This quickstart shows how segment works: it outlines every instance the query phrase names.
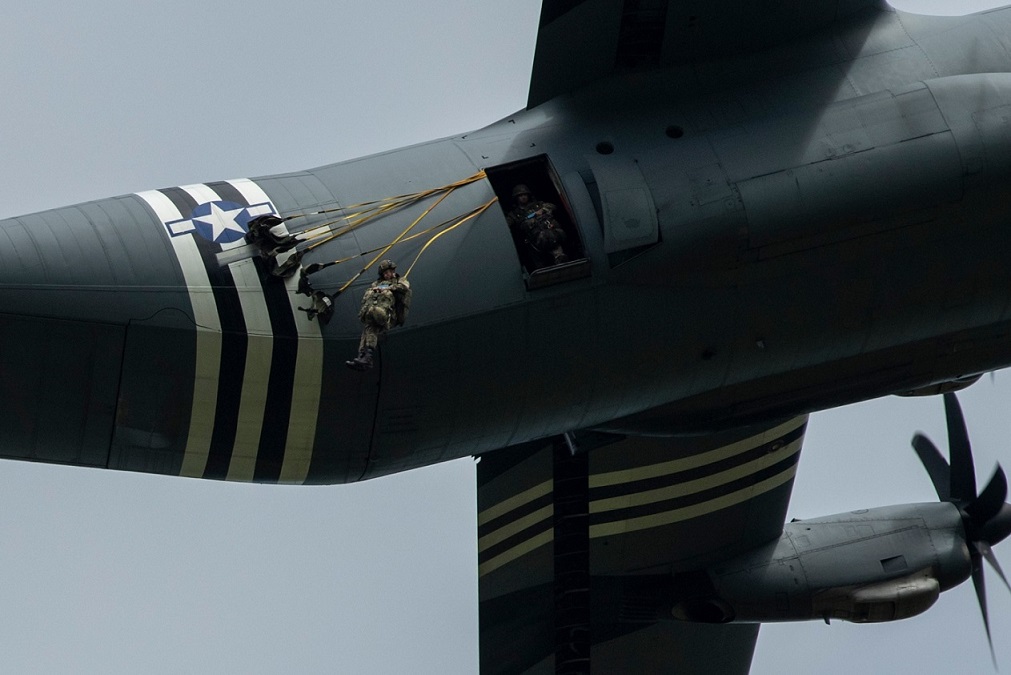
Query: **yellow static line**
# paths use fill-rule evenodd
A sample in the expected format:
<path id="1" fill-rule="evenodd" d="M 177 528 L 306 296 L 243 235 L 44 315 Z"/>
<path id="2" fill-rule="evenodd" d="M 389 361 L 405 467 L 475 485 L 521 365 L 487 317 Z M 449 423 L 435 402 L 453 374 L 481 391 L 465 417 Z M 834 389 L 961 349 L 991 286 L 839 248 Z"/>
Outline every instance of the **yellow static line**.
<path id="1" fill-rule="evenodd" d="M 472 176 L 446 185 L 415 193 L 406 194 L 348 206 L 341 209 L 334 209 L 317 212 L 319 214 L 342 210 L 362 209 L 359 211 L 345 215 L 338 219 L 313 227 L 312 231 L 327 227 L 327 232 L 320 234 L 326 238 L 314 243 L 304 250 L 309 251 L 352 231 L 366 222 L 402 208 L 412 205 L 437 194 L 444 193 L 440 200 L 456 189 L 478 181 L 486 177 L 485 171 L 481 170 Z M 335 231 L 330 231 L 328 227 L 342 221 L 348 222 L 346 226 Z"/>
<path id="2" fill-rule="evenodd" d="M 434 204 L 429 207 L 402 232 L 391 242 L 378 253 L 351 279 L 341 286 L 335 295 L 339 295 L 381 258 L 395 245 L 408 235 L 411 230 L 426 216 L 437 206 L 453 192 L 452 188 L 443 194 Z"/>
<path id="3" fill-rule="evenodd" d="M 464 217 L 456 223 L 439 233 L 433 236 L 421 249 L 408 269 L 402 277 L 406 279 L 417 263 L 421 256 L 428 248 L 433 243 L 442 236 L 453 230 L 471 219 L 478 217 L 497 201 L 497 196 L 468 215 Z"/>
<path id="4" fill-rule="evenodd" d="M 763 444 L 777 439 L 795 430 L 807 421 L 807 416 L 805 415 L 784 423 L 768 431 L 707 452 L 680 459 L 628 469 L 590 475 L 589 488 L 595 488 L 657 477 L 663 475 L 676 473 L 717 462 L 751 450 Z"/>

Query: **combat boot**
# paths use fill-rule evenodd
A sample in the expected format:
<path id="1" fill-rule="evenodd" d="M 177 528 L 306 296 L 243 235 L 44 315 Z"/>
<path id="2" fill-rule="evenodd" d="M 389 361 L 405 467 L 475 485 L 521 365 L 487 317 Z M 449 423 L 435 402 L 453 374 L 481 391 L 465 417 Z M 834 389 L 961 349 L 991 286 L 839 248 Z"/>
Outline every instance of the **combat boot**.
<path id="1" fill-rule="evenodd" d="M 365 349 L 361 348 L 354 359 L 346 361 L 345 362 L 346 367 L 353 369 L 360 370 L 360 365 L 363 361 L 365 353 Z"/>
<path id="2" fill-rule="evenodd" d="M 374 350 L 370 347 L 366 347 L 365 349 L 361 350 L 356 358 L 351 361 L 346 361 L 346 366 L 353 369 L 361 371 L 366 371 L 372 368 L 374 364 L 373 359 Z"/>

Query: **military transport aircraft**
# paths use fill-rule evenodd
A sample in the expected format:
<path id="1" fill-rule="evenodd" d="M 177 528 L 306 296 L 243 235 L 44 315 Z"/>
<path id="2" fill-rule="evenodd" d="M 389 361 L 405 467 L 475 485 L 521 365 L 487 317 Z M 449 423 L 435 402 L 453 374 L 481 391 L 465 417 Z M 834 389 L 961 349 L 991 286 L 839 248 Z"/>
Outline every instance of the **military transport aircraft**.
<path id="1" fill-rule="evenodd" d="M 424 324 L 424 316 L 421 315 L 421 311 L 420 307 L 416 307 L 415 311 L 416 311 L 415 317 L 422 321 L 422 324 Z M 981 485 L 985 483 L 984 482 L 989 474 L 985 474 L 984 471 L 983 467 L 980 467 L 981 481 Z M 931 433 L 931 437 L 932 435 L 936 440 L 940 441 L 942 437 L 938 435 L 936 434 L 938 433 Z M 391 334 L 391 338 L 388 344 L 391 348 L 394 344 L 394 340 L 392 335 Z M 550 291 L 550 287 L 546 287 L 538 289 L 533 289 L 535 290 L 546 291 Z M 579 280 L 573 280 L 571 281 L 567 281 L 564 283 L 579 283 Z M 631 265 L 635 264 L 635 260 L 631 261 L 627 262 L 629 263 L 625 263 L 625 265 Z M 425 268 L 423 267 L 419 267 L 419 274 L 420 276 L 422 272 Z M 430 255 L 436 255 L 438 251 L 434 250 L 432 251 L 434 252 Z M 691 134 L 685 133 L 683 137 L 686 138 Z M 621 265 L 615 267 L 615 269 L 620 269 Z M 450 239 L 450 235 L 447 235 L 446 239 Z M 72 370 L 73 372 L 73 368 L 68 366 L 71 372 Z M 814 513 L 810 513 L 808 514 L 804 514 L 807 515 L 814 515 Z M 82 265 L 86 265 L 88 263 L 82 262 Z M 63 300 L 67 300 L 67 298 L 60 298 Z M 432 288 L 432 284 L 429 284 L 429 287 Z M 62 303 L 58 303 L 56 304 L 61 305 L 64 303 L 60 302 Z M 251 206 L 256 206 L 256 204 L 251 204 Z M 17 401 L 17 399 L 14 399 L 15 404 Z M 341 375 L 346 375 L 346 373 L 342 373 Z M 420 284 L 420 286 L 424 286 L 424 284 Z M 68 302 L 67 304 L 74 304 L 69 302 Z M 418 277 L 418 279 L 421 279 L 421 276 Z M 531 293 L 535 292 L 532 289 Z M 169 222 L 165 224 L 168 226 Z M 992 366 L 988 364 L 988 367 Z M 756 343 L 756 348 L 758 347 Z M 967 589 L 962 589 L 963 591 Z M 172 222 L 176 222 L 174 221 L 169 221 Z M 592 453 L 590 456 L 592 457 Z M 870 505 L 872 504 L 868 504 L 866 505 Z M 141 188 L 136 188 L 139 189 Z M 661 247 L 663 246 L 662 244 Z M 939 410 L 939 405 L 938 408 Z M 924 497 L 926 496 L 925 494 Z"/>

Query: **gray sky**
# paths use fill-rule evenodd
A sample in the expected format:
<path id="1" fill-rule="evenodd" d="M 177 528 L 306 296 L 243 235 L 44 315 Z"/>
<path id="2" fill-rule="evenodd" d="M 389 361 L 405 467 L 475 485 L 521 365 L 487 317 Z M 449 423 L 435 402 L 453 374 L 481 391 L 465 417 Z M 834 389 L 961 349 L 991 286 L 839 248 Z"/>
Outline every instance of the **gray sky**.
<path id="1" fill-rule="evenodd" d="M 277 672 L 468 673 L 477 671 L 476 566 L 473 464 L 465 460 L 363 484 L 317 488 L 250 486 L 0 461 L 0 662 L 6 672 L 158 673 L 273 673 Z M 540 2 L 535 0 L 376 2 L 125 2 L 60 3 L 42 0 L 7 6 L 0 50 L 0 217 L 142 189 L 302 169 L 481 127 L 524 106 Z M 789 516 L 810 517 L 859 508 L 935 499 L 930 483 L 908 445 L 917 428 L 944 443 L 941 401 L 888 398 L 816 415 L 810 425 Z M 752 673 L 946 672 L 990 672 L 990 659 L 970 583 L 946 594 L 927 615 L 890 625 L 796 624 L 763 627 Z M 981 486 L 1000 457 L 1011 467 L 1011 372 L 973 386 L 962 397 L 972 436 Z M 991 619 L 1000 665 L 1011 670 L 1011 596 L 988 574 Z M 968 11 L 988 4 L 961 0 L 936 5 Z M 996 551 L 1011 572 L 1011 544 Z M 907 10 L 924 4 L 905 0 Z"/>

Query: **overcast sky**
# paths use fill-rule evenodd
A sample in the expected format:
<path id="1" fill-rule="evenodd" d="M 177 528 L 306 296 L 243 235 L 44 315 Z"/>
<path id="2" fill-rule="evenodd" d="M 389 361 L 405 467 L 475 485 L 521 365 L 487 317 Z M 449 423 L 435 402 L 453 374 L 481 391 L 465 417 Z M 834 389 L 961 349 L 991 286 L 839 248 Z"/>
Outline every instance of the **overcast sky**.
<path id="1" fill-rule="evenodd" d="M 470 673 L 477 670 L 477 590 L 473 463 L 461 461 L 359 485 L 307 488 L 240 485 L 0 461 L 0 667 L 6 672 L 156 673 Z M 539 5 L 538 0 L 423 0 L 412 2 L 126 2 L 59 3 L 43 0 L 6 6 L 0 60 L 0 217 L 144 189 L 302 169 L 481 127 L 525 105 Z M 866 507 L 935 499 L 929 480 L 908 446 L 912 432 L 921 429 L 944 445 L 942 401 L 888 398 L 816 415 L 809 428 L 789 516 L 803 518 Z M 989 672 L 990 659 L 971 583 L 949 592 L 924 616 L 890 625 L 802 624 L 763 627 L 752 673 Z M 1011 465 L 1011 372 L 984 379 L 962 395 L 982 486 L 999 458 Z M 1011 670 L 1011 597 L 989 573 L 991 619 L 1000 665 Z M 981 10 L 989 3 L 953 0 L 932 5 L 905 0 L 905 8 Z M 1011 571 L 1011 543 L 996 550 Z"/>

